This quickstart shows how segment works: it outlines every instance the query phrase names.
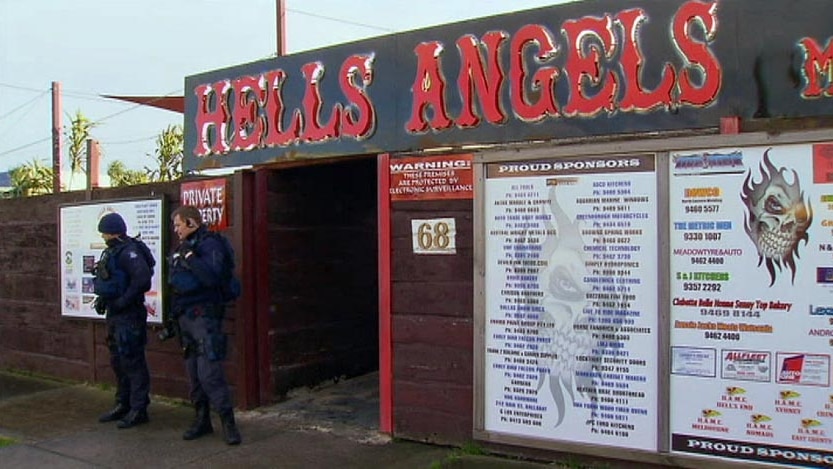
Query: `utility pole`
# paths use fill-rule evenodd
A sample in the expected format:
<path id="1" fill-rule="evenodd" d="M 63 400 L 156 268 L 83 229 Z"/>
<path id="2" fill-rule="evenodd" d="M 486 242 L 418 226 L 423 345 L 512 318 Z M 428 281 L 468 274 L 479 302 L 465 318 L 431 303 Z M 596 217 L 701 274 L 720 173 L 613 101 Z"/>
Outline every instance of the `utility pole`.
<path id="1" fill-rule="evenodd" d="M 57 194 L 61 192 L 61 141 L 62 119 L 61 84 L 59 82 L 52 81 L 52 158 L 53 180 L 53 193 Z"/>
<path id="2" fill-rule="evenodd" d="M 276 0 L 276 37 L 277 43 L 276 56 L 279 57 L 286 55 L 286 51 L 285 20 L 286 13 L 285 4 L 285 0 Z"/>

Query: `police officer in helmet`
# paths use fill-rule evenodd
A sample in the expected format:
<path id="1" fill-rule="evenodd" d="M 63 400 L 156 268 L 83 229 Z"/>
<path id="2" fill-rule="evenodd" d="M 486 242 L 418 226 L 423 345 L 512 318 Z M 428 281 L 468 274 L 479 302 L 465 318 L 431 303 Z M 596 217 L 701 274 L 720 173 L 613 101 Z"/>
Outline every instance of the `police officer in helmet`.
<path id="1" fill-rule="evenodd" d="M 148 250 L 140 241 L 127 237 L 125 220 L 117 213 L 108 213 L 99 220 L 98 229 L 107 246 L 95 268 L 94 286 L 97 297 L 93 306 L 98 314 L 105 315 L 107 331 L 107 343 L 110 354 L 110 362 L 116 378 L 116 406 L 111 410 L 99 417 L 100 423 L 118 421 L 117 428 L 126 429 L 148 422 L 149 388 L 150 380 L 145 351 L 147 340 L 147 314 L 144 295 L 150 288 L 154 261 Z"/>
<path id="2" fill-rule="evenodd" d="M 225 270 L 231 254 L 224 246 L 219 236 L 211 233 L 203 223 L 201 214 L 196 207 L 184 205 L 175 210 L 172 215 L 173 228 L 181 243 L 169 259 L 170 265 L 168 282 L 172 291 L 171 304 L 174 318 L 178 323 L 180 337 L 185 353 L 185 363 L 190 385 L 189 395 L 195 409 L 195 419 L 192 424 L 183 434 L 183 439 L 192 440 L 214 432 L 209 411 L 212 406 L 220 417 L 225 442 L 231 446 L 241 443 L 241 437 L 236 425 L 230 392 L 223 369 L 223 362 L 226 357 L 227 339 L 222 330 L 225 306 L 220 292 Z"/>

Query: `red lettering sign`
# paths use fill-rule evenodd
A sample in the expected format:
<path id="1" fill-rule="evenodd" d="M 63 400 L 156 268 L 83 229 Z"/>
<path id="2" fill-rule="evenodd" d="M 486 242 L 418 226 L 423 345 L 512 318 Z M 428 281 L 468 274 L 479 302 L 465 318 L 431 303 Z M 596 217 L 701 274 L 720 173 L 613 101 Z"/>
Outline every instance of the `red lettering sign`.
<path id="1" fill-rule="evenodd" d="M 198 208 L 207 227 L 213 230 L 222 230 L 228 227 L 228 208 L 226 196 L 226 179 L 220 179 L 202 180 L 182 183 L 180 190 L 180 200 L 183 205 L 190 205 Z"/>
<path id="2" fill-rule="evenodd" d="M 514 35 L 502 30 L 487 31 L 480 37 L 467 33 L 459 37 L 452 48 L 438 41 L 424 41 L 415 46 L 415 73 L 411 87 L 411 108 L 403 129 L 410 135 L 442 132 L 455 127 L 464 131 L 488 124 L 498 127 L 513 118 L 528 123 L 567 118 L 579 119 L 621 113 L 643 113 L 658 109 L 714 106 L 722 85 L 723 69 L 710 47 L 718 35 L 717 2 L 684 1 L 669 21 L 670 41 L 679 59 L 659 62 L 656 70 L 646 70 L 640 30 L 650 19 L 642 8 L 631 8 L 612 14 L 564 20 L 558 32 L 539 24 L 524 24 Z M 357 141 L 371 138 L 376 130 L 377 111 L 370 92 L 374 82 L 374 53 L 350 55 L 335 69 L 320 61 L 310 61 L 294 72 L 303 79 L 303 97 L 293 106 L 287 106 L 284 94 L 289 72 L 282 69 L 194 86 L 197 102 L 194 122 L 197 138 L 192 154 L 199 157 L 256 149 L 323 143 L 346 139 Z M 833 93 L 829 77 L 833 70 L 833 47 L 829 41 L 824 50 L 813 40 L 804 38 L 806 87 L 802 96 L 809 97 Z M 444 55 L 457 53 L 449 62 L 459 64 L 456 77 L 446 77 L 443 65 Z M 659 82 L 652 90 L 643 85 L 643 75 L 659 76 Z M 341 97 L 322 92 L 328 80 L 338 85 Z M 823 75 L 828 74 L 827 89 L 821 86 Z M 557 59 L 563 60 L 559 67 L 552 63 Z M 501 60 L 506 50 L 510 60 Z M 566 96 L 556 96 L 558 89 Z"/>
<path id="3" fill-rule="evenodd" d="M 823 51 L 815 39 L 810 38 L 803 38 L 799 43 L 800 48 L 803 50 L 804 60 L 802 71 L 805 83 L 805 87 L 801 92 L 801 96 L 806 99 L 813 98 L 818 98 L 824 96 L 833 97 L 833 38 L 828 39 L 826 46 Z M 826 88 L 823 88 L 822 83 L 826 80 L 827 84 Z"/>

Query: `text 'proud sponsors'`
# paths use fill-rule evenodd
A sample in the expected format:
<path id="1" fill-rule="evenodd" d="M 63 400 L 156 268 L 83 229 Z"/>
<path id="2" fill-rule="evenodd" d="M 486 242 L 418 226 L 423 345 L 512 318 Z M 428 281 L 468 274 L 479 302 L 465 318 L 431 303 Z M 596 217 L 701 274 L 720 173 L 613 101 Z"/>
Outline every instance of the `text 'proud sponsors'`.
<path id="1" fill-rule="evenodd" d="M 656 298 L 657 260 L 656 179 L 654 155 L 631 155 L 607 157 L 570 157 L 543 161 L 493 164 L 486 165 L 485 204 L 486 243 L 485 430 L 523 436 L 651 450 L 656 450 L 656 357 L 657 309 Z"/>
<path id="2" fill-rule="evenodd" d="M 833 165 L 833 147 L 830 143 L 695 151 L 670 155 L 671 333 L 672 354 L 671 401 L 672 451 L 817 467 L 833 466 L 833 392 L 830 387 L 833 340 L 833 251 L 833 181 L 829 170 Z"/>

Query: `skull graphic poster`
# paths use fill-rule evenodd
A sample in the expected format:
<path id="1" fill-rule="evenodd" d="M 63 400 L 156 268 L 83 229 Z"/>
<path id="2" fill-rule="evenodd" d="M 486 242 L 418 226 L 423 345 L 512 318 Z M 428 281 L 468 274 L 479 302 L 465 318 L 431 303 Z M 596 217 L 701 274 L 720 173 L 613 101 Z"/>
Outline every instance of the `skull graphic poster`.
<path id="1" fill-rule="evenodd" d="M 542 161 L 486 164 L 485 198 L 485 317 L 484 424 L 487 431 L 552 440 L 651 450 L 656 450 L 657 434 L 657 222 L 655 154 L 598 157 L 570 157 Z"/>
<path id="2" fill-rule="evenodd" d="M 669 158 L 671 356 L 671 450 L 719 457 L 748 459 L 772 463 L 790 463 L 802 453 L 812 467 L 829 467 L 833 460 L 833 391 L 831 387 L 831 353 L 833 349 L 833 176 L 829 170 L 833 157 L 833 144 L 819 143 L 674 152 Z"/>

